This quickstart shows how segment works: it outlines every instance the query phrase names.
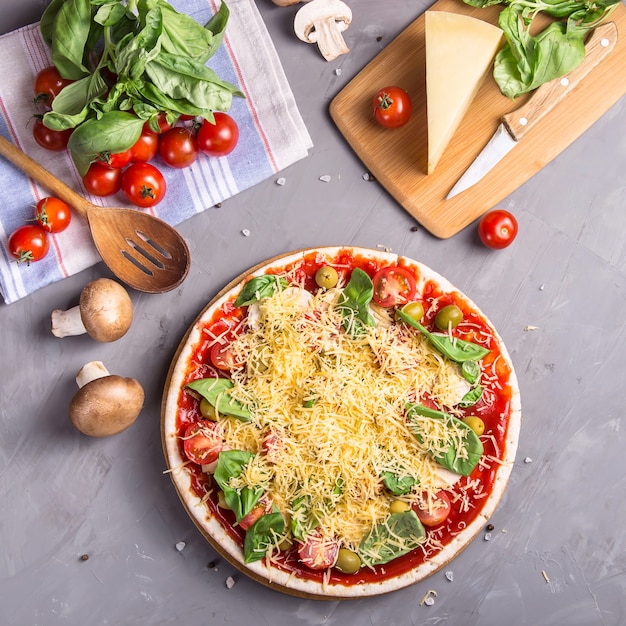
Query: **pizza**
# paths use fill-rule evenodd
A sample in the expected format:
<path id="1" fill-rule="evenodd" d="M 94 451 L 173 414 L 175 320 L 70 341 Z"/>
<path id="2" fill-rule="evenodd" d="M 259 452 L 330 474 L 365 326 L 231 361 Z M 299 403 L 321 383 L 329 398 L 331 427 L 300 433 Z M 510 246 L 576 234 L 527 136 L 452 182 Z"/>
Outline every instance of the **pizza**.
<path id="1" fill-rule="evenodd" d="M 521 418 L 519 391 L 512 362 L 497 331 L 475 304 L 440 275 L 417 261 L 379 250 L 334 247 L 297 251 L 263 263 L 232 282 L 207 305 L 184 336 L 170 368 L 162 406 L 162 439 L 169 472 L 183 504 L 203 535 L 232 564 L 259 582 L 291 594 L 317 598 L 353 598 L 386 593 L 420 581 L 452 560 L 484 527 L 502 495 L 514 461 Z"/>

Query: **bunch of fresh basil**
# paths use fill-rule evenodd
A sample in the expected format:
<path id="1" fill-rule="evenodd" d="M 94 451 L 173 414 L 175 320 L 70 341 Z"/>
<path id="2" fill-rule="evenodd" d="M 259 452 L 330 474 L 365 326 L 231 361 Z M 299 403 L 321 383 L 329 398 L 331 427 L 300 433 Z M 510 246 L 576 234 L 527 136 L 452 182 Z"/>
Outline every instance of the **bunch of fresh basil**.
<path id="1" fill-rule="evenodd" d="M 505 34 L 507 42 L 497 55 L 494 64 L 494 78 L 503 94 L 513 99 L 536 88 L 553 79 L 568 73 L 581 63 L 585 55 L 585 38 L 588 32 L 604 21 L 621 0 L 463 0 L 468 5 L 481 8 L 499 4 L 508 5 L 500 12 L 498 23 Z M 532 34 L 536 16 L 541 13 L 557 19 L 540 32 Z"/>
<path id="2" fill-rule="evenodd" d="M 68 145 L 77 168 L 83 174 L 97 154 L 119 152 L 129 149 L 138 139 L 146 120 L 155 131 L 159 114 L 165 114 L 169 123 L 174 123 L 182 113 L 214 122 L 213 110 L 226 111 L 230 108 L 233 96 L 243 96 L 236 86 L 221 80 L 206 64 L 221 44 L 229 15 L 225 2 L 204 27 L 190 17 L 178 12 L 164 0 L 52 0 L 42 17 L 40 27 L 43 37 L 51 52 L 52 61 L 63 77 L 74 81 L 63 89 L 53 101 L 52 110 L 44 114 L 43 123 L 52 130 L 74 129 Z"/>

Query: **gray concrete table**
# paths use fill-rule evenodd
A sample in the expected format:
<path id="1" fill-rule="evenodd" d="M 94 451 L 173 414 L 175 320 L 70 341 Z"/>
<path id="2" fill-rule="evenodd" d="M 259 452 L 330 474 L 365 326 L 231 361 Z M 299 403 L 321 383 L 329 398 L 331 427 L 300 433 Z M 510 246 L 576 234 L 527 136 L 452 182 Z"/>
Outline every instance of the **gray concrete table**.
<path id="1" fill-rule="evenodd" d="M 73 304 L 86 281 L 109 273 L 101 264 L 0 309 L 2 401 L 0 423 L 0 623 L 5 625 L 106 624 L 211 624 L 332 625 L 481 624 L 615 626 L 626 623 L 626 457 L 624 453 L 626 266 L 626 102 L 624 98 L 581 138 L 500 205 L 516 213 L 521 231 L 512 247 L 495 253 L 479 245 L 474 224 L 447 241 L 430 236 L 376 183 L 363 181 L 364 167 L 334 127 L 327 110 L 333 96 L 429 4 L 412 0 L 353 2 L 354 22 L 345 35 L 352 52 L 330 63 L 291 34 L 292 11 L 263 0 L 258 2 L 315 145 L 309 157 L 284 170 L 285 186 L 270 179 L 179 226 L 191 247 L 194 265 L 181 288 L 163 295 L 133 294 L 137 320 L 126 337 L 115 344 L 97 344 L 87 337 L 60 341 L 49 335 L 50 310 Z M 167 475 L 159 438 L 160 401 L 168 365 L 185 330 L 212 295 L 236 275 L 270 256 L 302 247 L 339 243 L 376 247 L 382 245 L 419 260 L 443 274 L 481 306 L 500 331 L 514 360 L 522 391 L 523 420 L 518 455 L 505 495 L 494 516 L 491 542 L 480 536 L 448 567 L 455 574 L 452 583 L 440 572 L 421 583 L 389 595 L 350 602 L 302 600 L 273 591 L 252 581 L 219 558 L 185 513 Z M 86 361 L 102 359 L 112 372 L 138 377 L 146 391 L 145 409 L 132 429 L 117 437 L 98 441 L 79 435 L 67 420 L 67 406 L 75 388 L 74 375 Z M 38 19 L 46 1 L 4 1 L 0 21 L 2 32 Z M 419 603 L 430 588 L 439 594 L 431 607 Z M 229 575 L 237 581 L 230 590 L 224 583 Z M 323 173 L 333 176 L 329 184 L 318 181 Z"/>

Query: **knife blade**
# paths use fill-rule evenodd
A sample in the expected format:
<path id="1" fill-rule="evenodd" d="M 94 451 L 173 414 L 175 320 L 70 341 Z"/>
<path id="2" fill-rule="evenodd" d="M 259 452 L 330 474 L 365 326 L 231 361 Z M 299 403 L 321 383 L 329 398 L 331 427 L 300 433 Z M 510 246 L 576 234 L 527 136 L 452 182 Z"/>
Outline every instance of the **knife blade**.
<path id="1" fill-rule="evenodd" d="M 566 76 L 559 77 L 538 87 L 528 101 L 518 109 L 502 117 L 496 131 L 484 148 L 446 196 L 446 199 L 450 199 L 476 184 L 490 171 L 513 149 L 529 130 L 533 127 L 570 93 L 575 89 L 578 85 L 601 61 L 613 51 L 617 42 L 617 27 L 613 21 L 595 28 L 585 46 L 585 56 L 582 62 Z"/>

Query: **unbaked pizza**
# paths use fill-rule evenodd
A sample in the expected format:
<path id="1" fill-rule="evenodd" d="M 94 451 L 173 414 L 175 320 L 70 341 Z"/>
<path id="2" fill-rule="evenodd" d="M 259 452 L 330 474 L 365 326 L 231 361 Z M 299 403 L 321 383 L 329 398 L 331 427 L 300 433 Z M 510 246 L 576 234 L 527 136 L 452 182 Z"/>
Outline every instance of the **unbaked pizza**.
<path id="1" fill-rule="evenodd" d="M 360 248 L 325 248 L 294 252 L 261 265 L 227 286 L 203 311 L 183 339 L 171 367 L 161 410 L 163 443 L 170 473 L 183 504 L 203 534 L 229 561 L 256 580 L 289 593 L 324 598 L 350 598 L 385 593 L 419 581 L 440 568 L 463 549 L 483 527 L 501 497 L 514 460 L 520 423 L 519 393 L 513 367 L 502 340 L 484 314 L 444 278 L 418 262 L 386 252 Z"/>

